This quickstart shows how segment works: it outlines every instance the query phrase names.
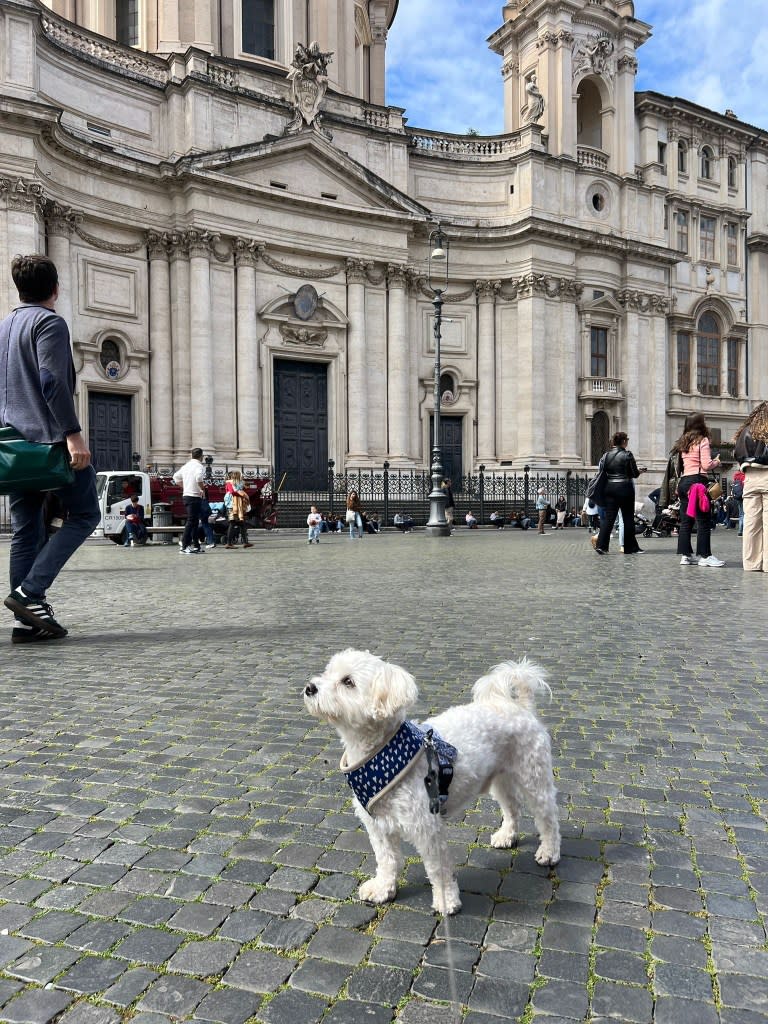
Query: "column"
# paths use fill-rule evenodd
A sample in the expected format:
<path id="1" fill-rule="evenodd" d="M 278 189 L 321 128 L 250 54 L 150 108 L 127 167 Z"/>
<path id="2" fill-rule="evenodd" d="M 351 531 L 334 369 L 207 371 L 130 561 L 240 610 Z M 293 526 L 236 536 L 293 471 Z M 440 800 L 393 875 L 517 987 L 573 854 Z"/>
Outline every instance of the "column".
<path id="1" fill-rule="evenodd" d="M 578 450 L 580 430 L 577 395 L 579 386 L 577 368 L 578 350 L 581 344 L 581 337 L 578 328 L 578 320 L 574 303 L 561 295 L 560 302 L 559 344 L 561 351 L 560 367 L 561 377 L 561 434 L 560 449 L 563 458 L 568 462 L 578 463 L 582 460 Z"/>
<path id="2" fill-rule="evenodd" d="M 173 392 L 171 304 L 170 299 L 170 277 L 168 257 L 168 236 L 150 230 L 147 234 L 147 252 L 149 264 L 149 367 L 150 381 L 150 443 L 151 453 L 154 461 L 168 462 L 172 460 L 173 440 L 173 404 L 169 399 Z"/>
<path id="3" fill-rule="evenodd" d="M 728 336 L 722 336 L 720 344 L 720 382 L 719 387 L 720 395 L 724 396 L 728 396 Z"/>
<path id="4" fill-rule="evenodd" d="M 738 384 L 738 397 L 743 398 L 747 396 L 746 363 L 746 338 L 738 338 L 738 372 L 737 376 Z"/>
<path id="5" fill-rule="evenodd" d="M 259 257 L 259 248 L 256 242 L 239 238 L 234 241 L 234 252 L 236 272 L 236 332 L 238 455 L 242 462 L 256 461 L 262 453 L 261 432 L 261 390 L 259 368 L 256 280 L 256 268 Z"/>
<path id="6" fill-rule="evenodd" d="M 182 48 L 180 38 L 179 11 L 179 0 L 158 0 L 157 14 L 158 20 L 157 36 L 158 40 L 157 50 L 162 53 L 181 52 Z"/>
<path id="7" fill-rule="evenodd" d="M 390 460 L 399 461 L 407 460 L 410 447 L 409 416 L 409 395 L 411 387 L 409 359 L 405 267 L 391 264 L 387 267 L 388 303 L 388 361 L 387 366 L 388 388 L 388 449 Z"/>
<path id="8" fill-rule="evenodd" d="M 409 456 L 416 461 L 423 461 L 422 436 L 420 431 L 419 408 L 421 393 L 419 382 L 420 359 L 422 346 L 422 328 L 419 316 L 419 298 L 425 278 L 419 269 L 409 268 L 407 272 L 408 294 L 408 328 L 409 378 L 412 383 L 408 408 L 410 431 L 410 445 Z"/>
<path id="9" fill-rule="evenodd" d="M 641 341 L 640 318 L 637 313 L 627 309 L 625 316 L 625 339 L 624 343 L 625 363 L 625 372 L 623 376 L 625 384 L 624 423 L 620 423 L 619 428 L 627 433 L 630 439 L 630 447 L 640 448 L 640 409 L 644 399 L 640 371 L 640 351 Z M 621 413 L 617 409 L 617 414 L 621 419 Z"/>
<path id="10" fill-rule="evenodd" d="M 72 210 L 52 201 L 46 205 L 47 253 L 56 265 L 59 278 L 59 296 L 56 302 L 56 312 L 66 321 L 70 331 L 71 341 L 74 345 L 73 310 L 76 304 L 73 288 L 72 262 L 70 248 L 70 239 L 74 223 L 74 215 Z M 78 276 L 74 274 L 75 282 Z"/>
<path id="11" fill-rule="evenodd" d="M 184 233 L 177 233 L 169 236 L 171 318 L 172 372 L 174 461 L 188 460 L 192 442 L 190 376 L 190 328 L 189 317 L 190 285 L 187 240 Z"/>
<path id="12" fill-rule="evenodd" d="M 370 103 L 384 105 L 386 101 L 385 94 L 385 65 L 387 34 L 387 28 L 381 24 L 372 24 L 372 30 L 373 42 L 370 48 L 369 59 Z"/>
<path id="13" fill-rule="evenodd" d="M 546 396 L 547 374 L 545 346 L 546 332 L 545 324 L 546 300 L 536 296 L 529 287 L 518 291 L 518 340 L 519 368 L 517 409 L 518 429 L 518 445 L 517 458 L 536 463 L 543 463 L 546 459 Z"/>
<path id="14" fill-rule="evenodd" d="M 477 375 L 478 383 L 477 412 L 478 462 L 487 463 L 496 461 L 496 402 L 495 359 L 495 298 L 500 288 L 500 281 L 476 281 L 476 288 L 478 299 L 478 342 Z"/>
<path id="15" fill-rule="evenodd" d="M 214 391 L 212 386 L 213 360 L 210 267 L 210 251 L 215 238 L 210 232 L 194 229 L 187 232 L 189 248 L 190 288 L 189 304 L 190 314 L 190 376 L 192 439 L 193 446 L 202 448 L 206 454 L 214 454 Z"/>
<path id="16" fill-rule="evenodd" d="M 366 264 L 363 260 L 347 259 L 347 313 L 349 324 L 347 335 L 347 404 L 348 426 L 348 460 L 358 460 L 366 458 L 368 453 L 366 361 L 365 340 L 365 296 Z"/>

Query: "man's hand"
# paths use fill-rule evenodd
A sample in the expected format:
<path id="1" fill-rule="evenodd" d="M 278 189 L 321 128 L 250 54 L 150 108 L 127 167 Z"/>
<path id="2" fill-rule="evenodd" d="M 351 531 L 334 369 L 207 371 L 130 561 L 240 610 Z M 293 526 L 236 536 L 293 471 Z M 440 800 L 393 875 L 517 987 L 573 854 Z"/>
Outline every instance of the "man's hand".
<path id="1" fill-rule="evenodd" d="M 70 457 L 73 470 L 82 470 L 91 464 L 91 453 L 83 438 L 82 433 L 77 433 L 66 436 L 66 442 Z"/>

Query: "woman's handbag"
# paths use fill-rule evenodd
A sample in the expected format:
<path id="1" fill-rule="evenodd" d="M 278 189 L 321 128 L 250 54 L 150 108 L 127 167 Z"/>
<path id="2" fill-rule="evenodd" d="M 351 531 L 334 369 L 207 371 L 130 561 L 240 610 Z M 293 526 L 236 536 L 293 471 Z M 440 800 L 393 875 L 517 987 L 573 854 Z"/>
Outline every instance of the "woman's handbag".
<path id="1" fill-rule="evenodd" d="M 604 500 L 607 481 L 606 466 L 606 453 L 601 458 L 599 463 L 597 472 L 587 485 L 586 496 L 593 505 L 601 505 Z"/>
<path id="2" fill-rule="evenodd" d="M 723 494 L 722 487 L 719 481 L 715 480 L 707 486 L 707 491 L 710 501 L 713 502 L 720 498 Z"/>
<path id="3" fill-rule="evenodd" d="M 346 523 L 352 523 L 356 522 L 356 514 L 354 510 L 348 509 L 346 512 Z"/>
<path id="4" fill-rule="evenodd" d="M 74 480 L 74 473 L 70 465 L 67 448 L 64 443 L 51 444 L 30 442 L 25 439 L 12 427 L 0 427 L 0 495 L 12 492 L 36 492 L 54 490 L 71 484 Z"/>

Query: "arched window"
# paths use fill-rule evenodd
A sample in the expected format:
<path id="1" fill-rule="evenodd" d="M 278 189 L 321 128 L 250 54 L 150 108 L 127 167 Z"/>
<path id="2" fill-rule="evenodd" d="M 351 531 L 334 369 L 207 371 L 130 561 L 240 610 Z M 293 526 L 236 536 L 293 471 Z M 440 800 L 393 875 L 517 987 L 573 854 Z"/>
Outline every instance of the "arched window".
<path id="1" fill-rule="evenodd" d="M 737 159 L 733 156 L 728 156 L 728 187 L 735 190 L 737 187 Z"/>
<path id="2" fill-rule="evenodd" d="M 687 143 L 681 139 L 678 142 L 678 174 L 688 174 L 688 148 Z"/>
<path id="3" fill-rule="evenodd" d="M 577 144 L 597 149 L 602 149 L 602 100 L 597 86 L 591 81 L 587 79 L 580 83 L 577 104 Z"/>
<path id="4" fill-rule="evenodd" d="M 699 392 L 704 395 L 716 396 L 720 394 L 720 376 L 721 332 L 719 323 L 716 317 L 710 313 L 703 313 L 699 319 L 697 326 L 696 338 L 697 342 L 697 387 Z"/>
<path id="5" fill-rule="evenodd" d="M 116 0 L 115 7 L 115 38 L 120 43 L 131 46 L 137 46 L 139 42 L 139 0 Z"/>
<path id="6" fill-rule="evenodd" d="M 591 462 L 594 466 L 598 464 L 602 456 L 609 448 L 610 424 L 608 415 L 603 411 L 594 412 L 591 423 Z"/>
<path id="7" fill-rule="evenodd" d="M 710 147 L 705 146 L 701 149 L 700 158 L 700 176 L 702 179 L 711 180 L 713 176 L 714 153 Z"/>
<path id="8" fill-rule="evenodd" d="M 105 370 L 109 364 L 113 362 L 121 363 L 121 353 L 120 348 L 116 341 L 109 339 L 105 339 L 102 343 L 100 353 L 100 363 Z"/>
<path id="9" fill-rule="evenodd" d="M 242 52 L 275 60 L 275 5 L 274 0 L 242 0 L 241 5 L 242 39 Z"/>

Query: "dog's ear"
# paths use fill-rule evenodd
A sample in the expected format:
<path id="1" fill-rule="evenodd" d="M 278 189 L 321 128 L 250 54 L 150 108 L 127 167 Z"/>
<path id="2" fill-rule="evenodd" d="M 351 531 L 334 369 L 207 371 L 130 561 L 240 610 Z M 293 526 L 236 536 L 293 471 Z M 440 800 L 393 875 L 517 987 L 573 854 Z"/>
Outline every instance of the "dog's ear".
<path id="1" fill-rule="evenodd" d="M 409 707 L 415 703 L 418 697 L 418 691 L 414 678 L 400 666 L 381 661 L 378 672 L 373 681 L 370 692 L 373 716 L 377 719 L 385 719 Z"/>

